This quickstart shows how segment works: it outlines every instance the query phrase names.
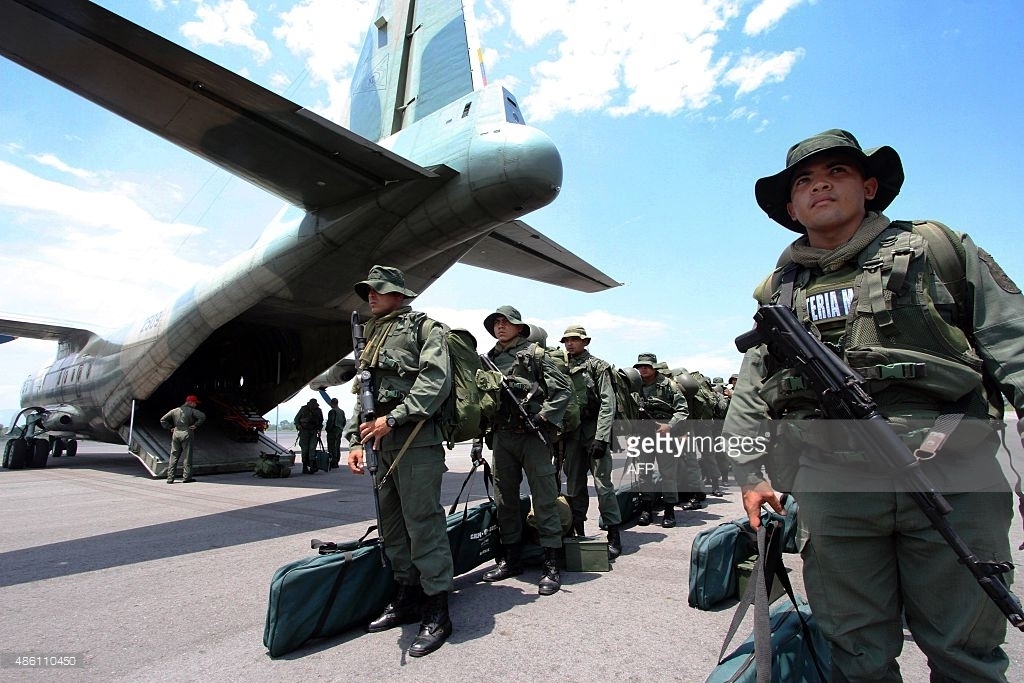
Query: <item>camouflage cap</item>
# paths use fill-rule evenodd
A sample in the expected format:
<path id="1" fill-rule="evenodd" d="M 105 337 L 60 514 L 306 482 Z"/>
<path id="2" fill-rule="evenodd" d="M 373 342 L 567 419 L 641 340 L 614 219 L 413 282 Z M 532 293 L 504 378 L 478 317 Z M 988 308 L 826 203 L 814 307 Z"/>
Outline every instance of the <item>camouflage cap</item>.
<path id="1" fill-rule="evenodd" d="M 876 178 L 879 186 L 874 198 L 866 201 L 865 206 L 867 210 L 882 211 L 889 206 L 899 193 L 904 180 L 904 173 L 900 157 L 892 147 L 884 146 L 864 151 L 854 136 L 846 130 L 830 129 L 793 145 L 787 153 L 785 169 L 774 175 L 759 179 L 755 185 L 755 197 L 759 206 L 773 220 L 789 229 L 802 234 L 806 231 L 799 223 L 790 217 L 787 207 L 791 197 L 793 171 L 798 164 L 820 153 L 839 150 L 848 152 L 860 163 L 865 178 Z"/>
<path id="2" fill-rule="evenodd" d="M 589 344 L 591 337 L 587 335 L 585 328 L 581 325 L 574 325 L 567 327 L 560 341 L 561 343 L 565 343 L 568 338 L 576 337 L 581 339 L 585 344 Z"/>
<path id="3" fill-rule="evenodd" d="M 653 353 L 639 353 L 637 362 L 632 367 L 636 368 L 640 366 L 645 365 L 655 368 L 658 364 L 657 356 Z"/>
<path id="4" fill-rule="evenodd" d="M 521 326 L 520 332 L 520 336 L 529 337 L 533 331 L 530 325 L 524 322 L 520 313 L 516 308 L 507 305 L 497 307 L 495 312 L 490 314 L 484 319 L 483 324 L 485 328 L 492 337 L 495 336 L 493 330 L 495 320 L 499 317 L 503 317 L 507 319 L 510 324 Z"/>
<path id="5" fill-rule="evenodd" d="M 366 280 L 354 284 L 354 290 L 364 301 L 368 300 L 368 293 L 371 288 L 379 294 L 400 293 L 409 299 L 414 298 L 419 294 L 405 287 L 405 277 L 401 270 L 387 266 L 375 265 L 370 270 Z"/>

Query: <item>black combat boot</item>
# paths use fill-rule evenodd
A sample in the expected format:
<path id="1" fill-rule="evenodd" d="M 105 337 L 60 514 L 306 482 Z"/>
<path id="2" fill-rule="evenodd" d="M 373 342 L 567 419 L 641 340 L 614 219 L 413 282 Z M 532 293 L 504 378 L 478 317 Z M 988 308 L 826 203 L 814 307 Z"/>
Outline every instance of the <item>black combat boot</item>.
<path id="1" fill-rule="evenodd" d="M 652 520 L 652 515 L 653 503 L 650 501 L 643 501 L 641 504 L 641 513 L 637 523 L 640 526 L 646 526 L 650 524 Z"/>
<path id="2" fill-rule="evenodd" d="M 542 577 L 539 583 L 538 593 L 541 595 L 549 595 L 553 594 L 559 590 L 561 585 L 560 574 L 557 564 L 557 559 L 558 549 L 544 547 L 545 557 L 542 567 Z"/>
<path id="3" fill-rule="evenodd" d="M 521 545 L 518 543 L 507 545 L 503 544 L 505 556 L 499 559 L 496 566 L 483 575 L 482 580 L 486 582 L 494 582 L 522 574 L 523 570 L 521 560 Z"/>
<path id="4" fill-rule="evenodd" d="M 408 585 L 399 584 L 398 590 L 394 598 L 385 608 L 383 613 L 368 625 L 367 630 L 371 633 L 384 631 L 404 624 L 415 623 L 420 617 L 420 610 L 423 594 L 420 584 Z"/>
<path id="5" fill-rule="evenodd" d="M 619 526 L 613 525 L 609 526 L 607 534 L 609 559 L 613 560 L 621 554 L 622 550 Z"/>
<path id="6" fill-rule="evenodd" d="M 408 652 L 409 656 L 416 657 L 424 656 L 438 649 L 447 639 L 451 635 L 453 628 L 448 609 L 448 592 L 443 592 L 438 594 L 425 597 L 422 606 L 422 615 L 420 629 Z"/>
<path id="7" fill-rule="evenodd" d="M 573 536 L 581 537 L 585 536 L 584 525 L 584 520 L 580 519 L 574 519 L 572 523 L 572 530 L 570 535 Z"/>
<path id="8" fill-rule="evenodd" d="M 676 518 L 674 510 L 674 504 L 666 503 L 664 507 L 664 515 L 662 523 L 662 528 L 672 528 L 676 526 Z"/>

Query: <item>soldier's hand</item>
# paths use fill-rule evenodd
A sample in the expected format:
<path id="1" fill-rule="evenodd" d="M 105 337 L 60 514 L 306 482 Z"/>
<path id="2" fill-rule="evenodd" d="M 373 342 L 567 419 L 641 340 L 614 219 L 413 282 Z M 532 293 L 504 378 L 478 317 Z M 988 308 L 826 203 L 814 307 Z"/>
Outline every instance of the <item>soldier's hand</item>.
<path id="1" fill-rule="evenodd" d="M 355 474 L 364 474 L 363 459 L 363 449 L 356 447 L 351 447 L 348 453 L 348 460 L 347 460 L 350 471 Z"/>
<path id="2" fill-rule="evenodd" d="M 754 485 L 741 485 L 743 507 L 747 514 L 751 527 L 756 530 L 761 524 L 760 518 L 762 505 L 766 503 L 777 513 L 785 516 L 785 510 L 772 486 L 766 481 L 761 481 Z"/>
<path id="3" fill-rule="evenodd" d="M 658 423 L 658 426 L 656 432 L 660 434 L 667 433 L 671 432 L 671 426 L 667 423 Z"/>
<path id="4" fill-rule="evenodd" d="M 609 443 L 605 441 L 595 439 L 590 445 L 588 449 L 588 453 L 591 459 L 600 459 L 609 453 Z"/>
<path id="5" fill-rule="evenodd" d="M 360 443 L 365 444 L 372 439 L 374 449 L 380 449 L 380 439 L 393 430 L 387 425 L 387 416 L 381 416 L 370 422 L 365 422 L 359 425 L 360 433 Z"/>

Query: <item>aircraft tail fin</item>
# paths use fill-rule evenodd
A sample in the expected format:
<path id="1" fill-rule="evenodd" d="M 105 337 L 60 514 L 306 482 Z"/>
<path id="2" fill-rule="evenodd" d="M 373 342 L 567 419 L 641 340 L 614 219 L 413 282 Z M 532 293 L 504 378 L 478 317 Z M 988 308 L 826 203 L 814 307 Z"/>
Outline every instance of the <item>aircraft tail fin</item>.
<path id="1" fill-rule="evenodd" d="M 370 140 L 378 141 L 393 134 L 485 84 L 481 54 L 470 14 L 465 11 L 461 0 L 380 0 L 354 72 L 351 86 L 349 128 L 357 134 Z"/>

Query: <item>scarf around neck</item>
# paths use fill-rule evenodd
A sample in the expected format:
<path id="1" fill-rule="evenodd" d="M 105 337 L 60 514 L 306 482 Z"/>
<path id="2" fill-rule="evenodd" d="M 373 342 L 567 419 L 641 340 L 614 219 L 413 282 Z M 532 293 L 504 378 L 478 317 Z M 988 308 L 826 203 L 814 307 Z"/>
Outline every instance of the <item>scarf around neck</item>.
<path id="1" fill-rule="evenodd" d="M 837 271 L 850 261 L 856 261 L 858 255 L 880 235 L 892 222 L 880 212 L 870 211 L 853 236 L 845 243 L 833 249 L 811 248 L 806 235 L 800 237 L 788 247 L 781 262 L 791 261 L 808 268 L 818 268 L 825 273 Z"/>

